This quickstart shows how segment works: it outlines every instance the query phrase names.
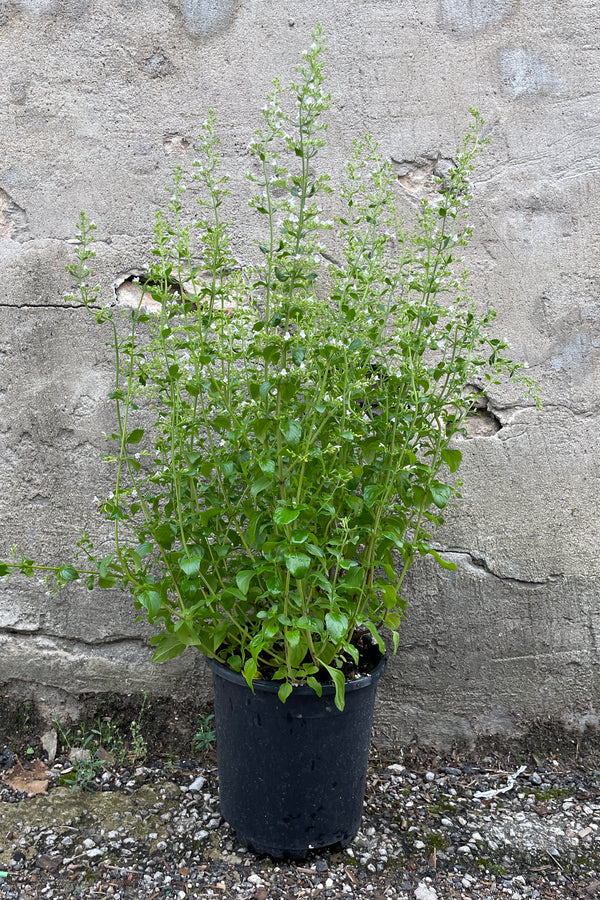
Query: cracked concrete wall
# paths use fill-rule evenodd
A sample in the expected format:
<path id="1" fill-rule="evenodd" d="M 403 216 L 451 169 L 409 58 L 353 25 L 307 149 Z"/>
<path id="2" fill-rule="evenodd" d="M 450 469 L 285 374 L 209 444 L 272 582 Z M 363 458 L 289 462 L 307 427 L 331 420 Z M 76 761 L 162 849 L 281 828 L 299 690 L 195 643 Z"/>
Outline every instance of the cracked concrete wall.
<path id="1" fill-rule="evenodd" d="M 331 100 L 328 164 L 338 171 L 355 137 L 372 131 L 397 166 L 399 198 L 408 211 L 451 155 L 468 122 L 468 107 L 478 106 L 487 120 L 491 142 L 475 174 L 474 244 L 468 253 L 473 296 L 498 308 L 498 329 L 541 384 L 545 407 L 537 412 L 509 385 L 492 389 L 464 442 L 463 499 L 437 538 L 459 566 L 452 574 L 425 563 L 416 568 L 407 587 L 409 610 L 399 655 L 391 661 L 380 699 L 377 724 L 379 739 L 400 743 L 412 738 L 442 745 L 491 733 L 511 734 L 540 718 L 553 717 L 576 729 L 597 723 L 600 710 L 600 624 L 598 519 L 600 320 L 598 277 L 600 103 L 595 87 L 599 63 L 595 1 L 452 0 L 354 3 L 326 0 L 119 0 L 1 0 L 0 5 L 0 372 L 0 548 L 18 547 L 39 559 L 64 559 L 83 526 L 101 542 L 110 538 L 93 505 L 108 487 L 108 474 L 100 459 L 110 421 L 111 360 L 102 336 L 81 311 L 62 299 L 71 285 L 64 269 L 78 212 L 83 207 L 98 225 L 98 277 L 105 296 L 146 260 L 153 213 L 175 163 L 190 164 L 195 139 L 210 106 L 218 113 L 234 195 L 243 196 L 248 144 L 272 77 L 287 76 L 319 19 L 328 38 Z M 131 603 L 119 594 L 93 594 L 75 586 L 52 598 L 41 583 L 15 580 L 0 586 L 0 681 L 6 690 L 33 694 L 47 711 L 73 707 L 73 698 L 84 691 L 137 690 L 210 696 L 204 664 L 192 652 L 160 669 L 151 665 L 147 629 L 135 624 Z M 239 252 L 252 234 L 248 209 L 238 203 Z"/>

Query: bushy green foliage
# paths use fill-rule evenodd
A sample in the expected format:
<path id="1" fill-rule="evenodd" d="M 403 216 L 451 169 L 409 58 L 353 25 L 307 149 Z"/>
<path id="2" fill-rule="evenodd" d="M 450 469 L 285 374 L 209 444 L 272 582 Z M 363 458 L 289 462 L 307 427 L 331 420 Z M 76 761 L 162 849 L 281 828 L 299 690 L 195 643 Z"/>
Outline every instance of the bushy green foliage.
<path id="1" fill-rule="evenodd" d="M 332 179 L 319 168 L 330 98 L 324 89 L 322 38 L 319 29 L 287 93 L 276 80 L 250 148 L 254 165 L 248 176 L 255 192 L 249 204 L 257 215 L 257 264 L 240 265 L 232 253 L 228 224 L 221 219 L 229 182 L 222 169 L 214 114 L 206 121 L 191 179 L 203 192 L 199 218 L 186 208 L 186 174 L 178 167 L 167 209 L 157 213 L 151 263 L 144 288 L 161 304 L 158 317 L 141 307 L 132 314 L 125 338 L 112 308 L 100 304 L 89 267 L 94 227 L 82 213 L 76 263 L 69 269 L 78 280 L 80 300 L 113 332 L 117 377 L 113 395 L 118 425 L 114 435 L 115 488 L 101 510 L 115 524 L 115 551 L 100 559 L 86 536 L 81 544 L 88 564 L 55 569 L 59 582 L 86 577 L 90 588 L 120 586 L 131 591 L 137 608 L 156 628 L 154 660 L 164 661 L 193 646 L 246 677 L 280 680 L 282 701 L 297 683 L 306 682 L 319 694 L 324 678 L 336 684 L 336 704 L 343 707 L 345 662 L 358 660 L 357 638 L 374 640 L 384 651 L 382 628 L 392 632 L 395 646 L 405 607 L 401 584 L 416 557 L 430 554 L 449 568 L 429 542 L 459 484 L 454 477 L 462 458 L 455 440 L 471 404 L 467 385 L 504 375 L 521 377 L 518 366 L 505 357 L 506 345 L 489 334 L 493 311 L 478 312 L 469 299 L 459 253 L 468 240 L 469 177 L 482 142 L 478 112 L 436 197 L 421 203 L 414 229 L 405 230 L 397 213 L 396 180 L 373 139 L 357 140 L 329 220 L 320 206 L 333 192 Z M 31 575 L 33 563 L 25 559 L 12 567 Z"/>

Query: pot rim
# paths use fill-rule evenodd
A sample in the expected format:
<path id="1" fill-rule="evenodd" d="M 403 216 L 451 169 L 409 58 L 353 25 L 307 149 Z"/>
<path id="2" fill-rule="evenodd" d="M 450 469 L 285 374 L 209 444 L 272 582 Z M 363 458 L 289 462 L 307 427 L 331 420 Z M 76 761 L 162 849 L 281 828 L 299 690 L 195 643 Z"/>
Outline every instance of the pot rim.
<path id="1" fill-rule="evenodd" d="M 368 687 L 373 681 L 377 682 L 384 673 L 387 663 L 387 654 L 382 654 L 381 658 L 376 667 L 368 674 L 345 682 L 345 691 L 350 692 Z M 249 687 L 243 675 L 235 672 L 213 658 L 205 657 L 206 663 L 213 673 L 233 683 Z M 272 693 L 277 693 L 282 683 L 278 681 L 257 680 L 253 680 L 253 686 L 263 692 Z M 308 694 L 316 695 L 315 691 L 307 684 L 293 685 L 293 693 L 297 695 Z M 324 696 L 335 695 L 335 684 L 322 684 L 322 692 Z"/>

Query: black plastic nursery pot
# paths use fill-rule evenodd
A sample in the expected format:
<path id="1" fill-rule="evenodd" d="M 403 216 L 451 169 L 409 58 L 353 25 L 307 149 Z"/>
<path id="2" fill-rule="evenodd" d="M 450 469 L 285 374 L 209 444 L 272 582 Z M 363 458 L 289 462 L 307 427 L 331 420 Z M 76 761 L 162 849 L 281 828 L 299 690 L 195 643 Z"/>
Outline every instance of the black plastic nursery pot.
<path id="1" fill-rule="evenodd" d="M 341 713 L 334 705 L 334 686 L 324 685 L 321 699 L 307 686 L 296 686 L 284 704 L 278 699 L 278 683 L 255 680 L 253 694 L 243 677 L 212 660 L 207 660 L 213 674 L 221 814 L 235 831 L 240 843 L 257 852 L 280 858 L 303 859 L 310 850 L 338 844 L 347 846 L 357 833 L 361 821 L 376 688 L 387 662 L 383 657 L 371 674 L 346 683 L 345 709 Z"/>

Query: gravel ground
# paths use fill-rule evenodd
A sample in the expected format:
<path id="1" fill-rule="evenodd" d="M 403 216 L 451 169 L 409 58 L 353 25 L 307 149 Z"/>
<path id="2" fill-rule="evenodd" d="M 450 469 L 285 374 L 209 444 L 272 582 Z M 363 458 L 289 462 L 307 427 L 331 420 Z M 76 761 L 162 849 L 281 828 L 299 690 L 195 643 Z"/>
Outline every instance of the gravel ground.
<path id="1" fill-rule="evenodd" d="M 476 763 L 446 765 L 439 759 L 420 757 L 410 760 L 373 759 L 369 772 L 362 828 L 349 849 L 316 853 L 299 864 L 260 858 L 240 845 L 219 812 L 217 772 L 213 760 L 161 761 L 125 768 L 108 765 L 97 773 L 91 793 L 58 784 L 72 763 L 60 758 L 52 769 L 48 793 L 31 797 L 0 781 L 0 900 L 30 900 L 34 898 L 137 898 L 270 900 L 359 898 L 417 900 L 512 898 L 510 899 L 600 898 L 600 770 L 566 765 L 555 759 L 532 769 L 503 770 L 493 758 L 485 757 Z M 0 762 L 12 763 L 10 751 L 4 749 Z"/>

